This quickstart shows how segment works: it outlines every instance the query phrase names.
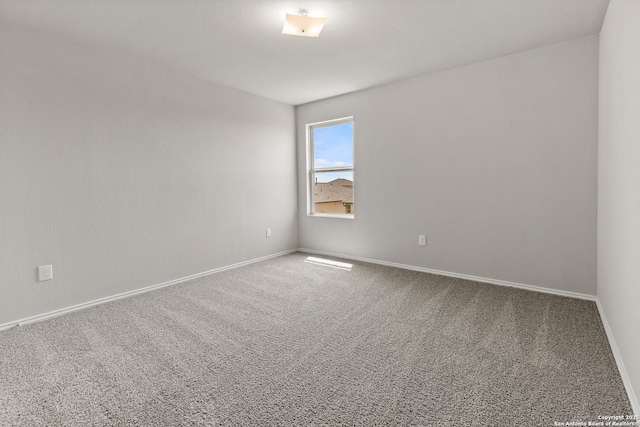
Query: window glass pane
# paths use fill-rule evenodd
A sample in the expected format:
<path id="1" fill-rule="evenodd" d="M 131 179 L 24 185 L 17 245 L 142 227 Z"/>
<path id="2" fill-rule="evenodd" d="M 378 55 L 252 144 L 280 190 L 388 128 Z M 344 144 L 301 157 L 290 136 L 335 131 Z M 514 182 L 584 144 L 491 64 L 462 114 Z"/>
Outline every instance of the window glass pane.
<path id="1" fill-rule="evenodd" d="M 341 171 L 339 172 L 317 172 L 313 174 L 313 186 L 314 197 L 313 201 L 314 205 L 313 209 L 314 213 L 334 214 L 355 214 L 353 195 L 353 171 Z"/>
<path id="2" fill-rule="evenodd" d="M 336 125 L 319 127 L 313 128 L 314 168 L 325 168 L 332 167 L 353 166 L 353 123 L 349 122 Z"/>

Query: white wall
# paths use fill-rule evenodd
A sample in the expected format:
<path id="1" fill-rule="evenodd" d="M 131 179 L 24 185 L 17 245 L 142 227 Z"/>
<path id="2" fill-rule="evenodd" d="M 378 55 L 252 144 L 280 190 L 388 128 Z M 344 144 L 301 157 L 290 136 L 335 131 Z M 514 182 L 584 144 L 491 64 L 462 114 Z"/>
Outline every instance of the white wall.
<path id="1" fill-rule="evenodd" d="M 596 294 L 597 120 L 598 39 L 595 35 L 297 107 L 299 229 L 300 247 L 403 264 L 592 295 Z M 306 216 L 305 124 L 354 115 L 355 149 L 355 220 L 311 217 Z M 428 234 L 428 247 L 417 246 L 418 234 Z"/>
<path id="2" fill-rule="evenodd" d="M 606 318 L 609 324 L 630 381 L 632 400 L 636 414 L 640 415 L 637 394 L 640 390 L 640 2 L 636 0 L 611 0 L 600 37 L 599 122 L 598 209 L 598 295 Z"/>
<path id="3" fill-rule="evenodd" d="M 0 325 L 50 311 L 179 278 L 297 247 L 295 130 L 294 109 L 290 106 L 192 78 L 118 52 L 98 49 L 3 24 L 0 32 Z M 54 281 L 36 283 L 36 266 L 53 263 Z M 265 227 L 273 228 L 273 238 L 265 239 Z"/>

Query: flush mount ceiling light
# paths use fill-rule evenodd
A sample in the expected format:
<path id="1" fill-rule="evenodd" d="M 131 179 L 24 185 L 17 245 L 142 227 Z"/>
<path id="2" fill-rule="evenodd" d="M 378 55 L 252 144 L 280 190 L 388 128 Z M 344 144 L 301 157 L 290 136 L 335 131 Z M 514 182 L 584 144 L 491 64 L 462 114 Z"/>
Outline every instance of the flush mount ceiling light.
<path id="1" fill-rule="evenodd" d="M 286 13 L 284 25 L 282 32 L 283 34 L 310 37 L 318 37 L 327 19 L 323 17 L 314 17 L 308 16 L 308 11 L 304 9 L 300 9 L 297 14 Z"/>

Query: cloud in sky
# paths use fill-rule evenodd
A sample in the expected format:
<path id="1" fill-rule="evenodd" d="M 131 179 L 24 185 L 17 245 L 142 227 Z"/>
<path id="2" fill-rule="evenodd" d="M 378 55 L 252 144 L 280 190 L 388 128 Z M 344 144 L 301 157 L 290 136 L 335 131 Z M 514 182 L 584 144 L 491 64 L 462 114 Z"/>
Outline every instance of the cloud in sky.
<path id="1" fill-rule="evenodd" d="M 314 160 L 314 164 L 316 168 L 324 168 L 333 167 L 350 166 L 346 162 L 338 160 L 334 161 L 331 161 L 327 159 L 321 158 L 315 158 Z"/>

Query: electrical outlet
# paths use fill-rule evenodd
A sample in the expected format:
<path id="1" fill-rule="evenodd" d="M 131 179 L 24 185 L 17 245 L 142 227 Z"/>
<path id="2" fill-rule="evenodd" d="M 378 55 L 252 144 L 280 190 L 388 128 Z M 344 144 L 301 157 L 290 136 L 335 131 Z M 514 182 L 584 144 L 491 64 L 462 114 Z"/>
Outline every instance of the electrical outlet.
<path id="1" fill-rule="evenodd" d="M 41 281 L 51 280 L 53 277 L 52 265 L 46 265 L 42 266 L 38 266 L 38 280 Z"/>
<path id="2" fill-rule="evenodd" d="M 272 228 L 267 228 L 266 231 L 266 237 L 269 238 L 270 238 L 272 234 L 271 229 Z"/>
<path id="3" fill-rule="evenodd" d="M 426 235 L 419 235 L 419 239 L 418 244 L 421 246 L 426 246 Z"/>

